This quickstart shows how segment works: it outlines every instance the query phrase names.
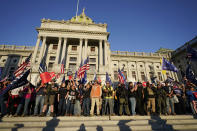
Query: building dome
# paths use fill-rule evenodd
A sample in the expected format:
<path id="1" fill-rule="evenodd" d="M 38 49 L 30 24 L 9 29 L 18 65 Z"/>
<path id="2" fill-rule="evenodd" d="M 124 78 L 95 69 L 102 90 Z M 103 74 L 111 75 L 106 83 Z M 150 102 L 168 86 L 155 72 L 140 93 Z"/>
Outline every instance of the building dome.
<path id="1" fill-rule="evenodd" d="M 94 23 L 92 19 L 87 16 L 86 17 L 85 10 L 84 8 L 83 11 L 79 16 L 78 15 L 76 19 L 76 16 L 72 17 L 70 21 L 72 22 L 83 23 L 88 23 L 89 24 Z"/>

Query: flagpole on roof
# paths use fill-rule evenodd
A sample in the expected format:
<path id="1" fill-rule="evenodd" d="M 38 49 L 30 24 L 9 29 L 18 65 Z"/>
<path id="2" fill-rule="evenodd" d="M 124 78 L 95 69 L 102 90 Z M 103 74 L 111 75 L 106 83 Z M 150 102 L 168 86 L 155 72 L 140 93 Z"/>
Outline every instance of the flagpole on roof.
<path id="1" fill-rule="evenodd" d="M 76 20 L 78 20 L 77 17 L 78 12 L 79 0 L 77 1 L 77 5 L 76 16 Z"/>

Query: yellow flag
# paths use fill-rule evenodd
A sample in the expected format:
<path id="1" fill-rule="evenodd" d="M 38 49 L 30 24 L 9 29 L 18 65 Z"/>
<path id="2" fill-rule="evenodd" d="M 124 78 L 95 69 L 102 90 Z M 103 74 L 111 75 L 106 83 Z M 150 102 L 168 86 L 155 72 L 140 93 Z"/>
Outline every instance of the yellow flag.
<path id="1" fill-rule="evenodd" d="M 162 74 L 166 74 L 166 70 L 162 70 Z"/>
<path id="2" fill-rule="evenodd" d="M 166 74 L 166 70 L 162 70 L 162 74 Z M 161 57 L 160 62 L 162 67 L 162 61 L 163 61 Z"/>

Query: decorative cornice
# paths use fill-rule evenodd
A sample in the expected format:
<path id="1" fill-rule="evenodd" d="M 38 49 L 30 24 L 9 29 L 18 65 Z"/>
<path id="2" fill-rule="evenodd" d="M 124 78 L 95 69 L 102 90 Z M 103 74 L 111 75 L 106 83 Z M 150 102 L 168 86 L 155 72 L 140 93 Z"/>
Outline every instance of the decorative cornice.
<path id="1" fill-rule="evenodd" d="M 82 25 L 87 26 L 88 25 L 92 25 L 102 27 L 107 27 L 107 24 L 106 23 L 102 24 L 103 23 L 95 24 L 97 23 L 92 23 L 78 22 L 72 22 L 68 20 L 69 21 L 61 20 L 62 21 L 58 20 L 54 20 L 46 19 L 42 19 L 41 22 L 44 23 L 51 23 L 51 22 L 63 24 L 69 24 L 67 25 L 71 24 Z"/>
<path id="2" fill-rule="evenodd" d="M 39 33 L 39 31 L 43 31 L 58 32 L 68 32 L 81 33 L 92 34 L 105 35 L 109 36 L 110 33 L 109 32 L 105 32 L 93 31 L 77 30 L 62 29 L 50 28 L 36 28 L 36 29 Z"/>

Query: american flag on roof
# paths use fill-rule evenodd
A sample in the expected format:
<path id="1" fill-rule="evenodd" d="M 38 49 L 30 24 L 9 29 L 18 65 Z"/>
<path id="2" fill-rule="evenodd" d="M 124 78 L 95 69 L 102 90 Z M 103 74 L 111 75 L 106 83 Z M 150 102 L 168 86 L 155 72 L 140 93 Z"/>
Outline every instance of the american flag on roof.
<path id="1" fill-rule="evenodd" d="M 32 54 L 32 52 L 25 60 L 18 68 L 14 73 L 14 76 L 17 77 L 21 75 L 21 73 L 22 75 L 24 71 L 29 67 L 30 67 L 30 61 Z"/>
<path id="2" fill-rule="evenodd" d="M 118 74 L 119 82 L 125 84 L 126 83 L 126 79 L 123 73 L 123 68 L 122 70 L 118 69 Z"/>
<path id="3" fill-rule="evenodd" d="M 64 73 L 65 63 L 65 55 L 63 59 L 62 58 L 61 67 L 61 73 L 63 74 Z"/>

